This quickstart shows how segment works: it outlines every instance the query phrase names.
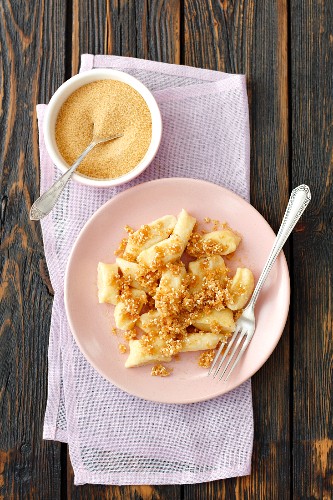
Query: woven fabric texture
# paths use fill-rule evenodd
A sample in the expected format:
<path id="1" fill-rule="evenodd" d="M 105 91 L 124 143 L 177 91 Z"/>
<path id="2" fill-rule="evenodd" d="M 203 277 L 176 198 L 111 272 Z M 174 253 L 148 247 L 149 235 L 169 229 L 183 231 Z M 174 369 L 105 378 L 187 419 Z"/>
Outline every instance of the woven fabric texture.
<path id="1" fill-rule="evenodd" d="M 247 94 L 244 76 L 122 57 L 82 55 L 81 71 L 96 68 L 107 67 L 130 73 L 152 90 L 161 110 L 163 122 L 163 138 L 156 158 L 144 173 L 127 185 L 103 190 L 70 182 L 51 214 L 42 221 L 43 237 L 48 268 L 55 293 L 52 314 L 49 345 L 48 396 L 44 427 L 44 439 L 67 442 L 75 475 L 75 484 L 93 483 L 108 484 L 171 484 L 194 483 L 250 474 L 253 437 L 253 422 L 251 388 L 250 380 L 226 395 L 205 402 L 187 405 L 169 405 L 145 401 L 125 393 L 101 377 L 86 360 L 78 349 L 68 326 L 63 300 L 65 267 L 72 246 L 80 230 L 89 217 L 104 203 L 119 192 L 133 185 L 157 178 L 174 177 L 190 177 L 210 181 L 228 188 L 249 200 L 249 127 Z M 40 104 L 37 108 L 39 128 L 41 192 L 45 191 L 61 174 L 47 155 L 43 138 L 43 120 L 47 106 Z"/>

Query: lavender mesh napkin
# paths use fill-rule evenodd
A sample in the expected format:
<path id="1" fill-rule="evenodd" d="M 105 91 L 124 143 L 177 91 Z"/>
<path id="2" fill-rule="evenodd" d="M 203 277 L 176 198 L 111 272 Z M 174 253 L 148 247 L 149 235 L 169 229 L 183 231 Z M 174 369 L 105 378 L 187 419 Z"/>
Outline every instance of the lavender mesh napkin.
<path id="1" fill-rule="evenodd" d="M 96 68 L 112 68 L 127 72 L 139 79 L 153 92 L 161 110 L 164 128 L 161 146 L 155 160 L 141 176 L 125 186 L 101 190 L 71 182 L 51 214 L 42 221 L 43 238 L 47 263 L 55 293 L 52 314 L 49 345 L 48 397 L 44 425 L 44 438 L 68 443 L 76 484 L 92 483 L 111 484 L 171 484 L 194 483 L 250 474 L 253 435 L 253 422 L 251 388 L 250 380 L 226 395 L 205 402 L 187 405 L 169 405 L 145 401 L 125 393 L 100 376 L 81 354 L 73 338 L 67 322 L 63 299 L 65 266 L 72 246 L 80 230 L 89 217 L 104 203 L 119 192 L 133 185 L 157 178 L 172 177 L 190 177 L 207 180 L 226 187 L 249 200 L 249 133 L 247 96 L 244 76 L 117 56 L 82 55 L 81 71 Z M 37 109 L 39 128 L 41 183 L 41 194 L 61 175 L 46 153 L 42 129 L 46 105 L 39 105 Z"/>

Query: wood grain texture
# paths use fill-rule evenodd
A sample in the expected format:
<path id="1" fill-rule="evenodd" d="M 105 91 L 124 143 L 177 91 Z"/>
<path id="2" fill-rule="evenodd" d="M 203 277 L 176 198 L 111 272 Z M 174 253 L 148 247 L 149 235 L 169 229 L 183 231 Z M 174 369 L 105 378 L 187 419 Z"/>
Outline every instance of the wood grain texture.
<path id="1" fill-rule="evenodd" d="M 39 169 L 36 114 L 35 107 L 38 102 L 47 100 L 63 79 L 64 51 L 64 29 L 65 1 L 47 2 L 38 0 L 29 4 L 12 1 L 0 2 L 0 52 L 1 96 L 0 197 L 1 201 L 0 264 L 0 402 L 2 421 L 0 436 L 0 498 L 60 498 L 61 482 L 60 447 L 58 443 L 42 441 L 42 431 L 47 389 L 47 359 L 48 333 L 52 302 L 51 289 L 45 263 L 40 226 L 28 220 L 28 211 L 39 190 Z"/>
<path id="2" fill-rule="evenodd" d="M 312 192 L 312 200 L 293 236 L 294 274 L 294 343 L 293 366 L 294 371 L 293 394 L 293 491 L 295 498 L 333 499 L 333 457 L 332 368 L 333 351 L 332 322 L 332 279 L 333 257 L 332 217 L 333 195 L 332 189 L 333 157 L 333 100 L 333 6 L 331 2 L 319 1 L 300 1 L 292 0 L 290 16 L 291 26 L 291 41 L 290 45 L 292 85 L 292 184 L 308 183 Z"/>
<path id="3" fill-rule="evenodd" d="M 216 2 L 208 0 L 185 0 L 184 21 L 184 63 L 229 72 L 247 73 L 250 111 L 251 145 L 251 202 L 270 223 L 274 229 L 278 227 L 288 200 L 289 179 L 288 166 L 289 153 L 288 128 L 288 79 L 287 68 L 288 30 L 287 5 L 285 1 L 250 1 Z M 252 476 L 194 486 L 185 486 L 185 499 L 226 498 L 276 499 L 289 498 L 290 471 L 289 378 L 289 329 L 287 325 L 279 345 L 263 368 L 253 378 L 253 396 L 255 431 Z"/>
<path id="4" fill-rule="evenodd" d="M 97 0 L 90 0 L 84 3 L 74 0 L 73 5 L 72 36 L 72 73 L 77 73 L 79 65 L 79 54 L 86 53 L 98 54 L 99 53 L 112 54 L 157 60 L 169 62 L 180 62 L 180 44 L 179 33 L 180 27 L 180 5 L 179 0 L 164 1 L 148 0 L 141 0 L 133 2 L 112 0 L 103 3 Z M 67 492 L 68 498 L 76 499 L 141 500 L 178 500 L 181 496 L 181 486 L 125 486 L 121 487 L 86 485 L 77 487 L 73 486 L 73 471 L 68 457 Z"/>
<path id="5" fill-rule="evenodd" d="M 73 0 L 72 35 L 72 74 L 78 73 L 79 65 L 79 55 L 84 53 L 103 54 L 110 54 L 149 59 L 173 63 L 180 63 L 180 0 L 143 0 L 132 2 L 117 0 L 108 0 L 102 3 L 98 0 L 90 0 L 82 4 L 77 0 Z"/>

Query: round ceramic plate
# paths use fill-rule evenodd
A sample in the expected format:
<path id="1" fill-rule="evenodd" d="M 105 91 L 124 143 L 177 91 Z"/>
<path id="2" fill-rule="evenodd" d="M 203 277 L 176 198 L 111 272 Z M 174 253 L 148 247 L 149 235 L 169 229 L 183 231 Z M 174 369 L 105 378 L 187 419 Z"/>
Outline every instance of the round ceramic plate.
<path id="1" fill-rule="evenodd" d="M 255 310 L 257 325 L 255 334 L 243 358 L 227 382 L 207 377 L 207 370 L 198 366 L 198 353 L 182 353 L 180 359 L 167 364 L 174 369 L 170 377 L 151 377 L 151 365 L 128 369 L 124 367 L 127 354 L 121 354 L 117 348 L 122 339 L 113 334 L 113 305 L 99 304 L 97 298 L 97 265 L 99 261 L 114 262 L 114 251 L 125 234 L 123 227 L 127 225 L 135 228 L 167 214 L 177 215 L 183 207 L 200 222 L 206 217 L 226 222 L 242 235 L 243 239 L 233 258 L 227 261 L 228 267 L 233 270 L 243 265 L 251 268 L 257 281 L 272 246 L 275 236 L 267 222 L 252 206 L 233 193 L 219 186 L 199 180 L 179 178 L 172 178 L 153 181 L 136 186 L 119 194 L 99 209 L 84 226 L 73 248 L 68 262 L 65 281 L 65 304 L 71 330 L 79 347 L 86 358 L 103 377 L 130 394 L 149 400 L 166 403 L 191 403 L 210 399 L 230 391 L 251 377 L 266 361 L 274 349 L 281 335 L 287 318 L 290 296 L 290 286 L 288 268 L 283 253 L 278 258 L 259 297 Z"/>

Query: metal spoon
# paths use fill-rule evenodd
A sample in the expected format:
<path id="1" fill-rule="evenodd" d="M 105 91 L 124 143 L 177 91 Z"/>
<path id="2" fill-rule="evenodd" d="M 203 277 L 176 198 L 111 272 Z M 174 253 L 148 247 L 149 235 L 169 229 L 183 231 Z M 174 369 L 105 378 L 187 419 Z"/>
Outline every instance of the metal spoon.
<path id="1" fill-rule="evenodd" d="M 122 137 L 122 134 L 118 134 L 107 138 L 95 137 L 93 140 L 76 161 L 68 170 L 65 174 L 64 174 L 44 193 L 32 204 L 30 211 L 30 220 L 40 220 L 50 213 L 66 185 L 81 162 L 94 147 L 99 144 L 110 141 L 117 138 Z"/>

